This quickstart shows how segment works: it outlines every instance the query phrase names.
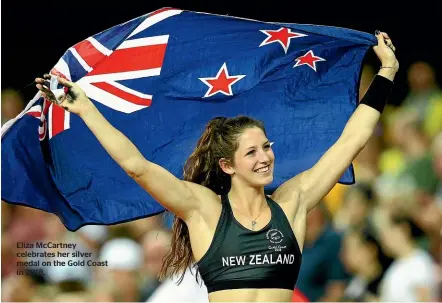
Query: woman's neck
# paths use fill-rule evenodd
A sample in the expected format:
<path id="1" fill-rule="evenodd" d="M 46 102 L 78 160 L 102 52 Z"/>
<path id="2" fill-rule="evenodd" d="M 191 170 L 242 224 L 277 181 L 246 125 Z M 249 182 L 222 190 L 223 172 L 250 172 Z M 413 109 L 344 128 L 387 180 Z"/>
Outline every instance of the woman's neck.
<path id="1" fill-rule="evenodd" d="M 267 203 L 266 200 L 264 189 L 263 187 L 257 188 L 242 186 L 233 186 L 228 194 L 229 201 L 243 212 L 253 217 L 254 216 L 259 214 Z"/>

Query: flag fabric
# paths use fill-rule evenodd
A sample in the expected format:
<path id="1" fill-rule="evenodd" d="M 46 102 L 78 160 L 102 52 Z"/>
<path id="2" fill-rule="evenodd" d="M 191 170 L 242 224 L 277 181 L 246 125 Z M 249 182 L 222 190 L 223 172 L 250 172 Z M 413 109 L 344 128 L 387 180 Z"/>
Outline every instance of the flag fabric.
<path id="1" fill-rule="evenodd" d="M 374 35 L 349 29 L 326 26 L 269 22 L 169 8 L 164 8 L 95 34 L 69 48 L 52 68 L 51 73 L 64 77 L 79 84 L 105 117 L 134 143 L 147 159 L 162 166 L 181 179 L 185 161 L 191 153 L 207 122 L 215 116 L 228 116 L 247 115 L 264 121 L 269 140 L 274 141 L 275 163 L 274 182 L 265 189 L 269 193 L 286 180 L 311 167 L 337 139 L 357 105 L 359 81 L 364 58 L 369 48 L 377 43 Z M 21 114 L 2 127 L 2 199 L 10 203 L 28 206 L 56 214 L 67 228 L 73 231 L 87 224 L 114 224 L 150 216 L 163 212 L 164 208 L 127 175 L 112 159 L 78 116 L 48 102 L 38 93 Z M 351 185 L 356 179 L 351 165 L 338 182 Z"/>

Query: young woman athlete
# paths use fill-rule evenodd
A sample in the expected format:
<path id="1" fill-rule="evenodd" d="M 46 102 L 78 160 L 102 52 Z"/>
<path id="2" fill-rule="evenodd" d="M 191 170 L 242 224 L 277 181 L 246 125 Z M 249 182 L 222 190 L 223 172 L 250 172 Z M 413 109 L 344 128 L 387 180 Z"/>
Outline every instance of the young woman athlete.
<path id="1" fill-rule="evenodd" d="M 106 120 L 78 85 L 60 78 L 59 82 L 67 88 L 68 93 L 58 101 L 45 84 L 48 75 L 36 79 L 37 87 L 45 97 L 68 111 L 79 115 L 113 159 L 142 187 L 161 204 L 176 215 L 174 220 L 172 247 L 164 261 L 162 276 L 184 272 L 189 265 L 196 263 L 200 274 L 208 289 L 210 301 L 291 301 L 301 262 L 307 214 L 331 189 L 368 141 L 373 132 L 382 112 L 399 66 L 392 43 L 387 34 L 377 32 L 378 44 L 372 48 L 381 62 L 381 67 L 364 97 L 346 125 L 340 137 L 313 167 L 293 177 L 284 183 L 269 197 L 265 195 L 264 187 L 272 182 L 275 156 L 262 123 L 249 117 L 215 118 L 208 123 L 194 151 L 185 164 L 184 180 L 180 180 L 163 168 L 145 159 L 131 141 Z"/>

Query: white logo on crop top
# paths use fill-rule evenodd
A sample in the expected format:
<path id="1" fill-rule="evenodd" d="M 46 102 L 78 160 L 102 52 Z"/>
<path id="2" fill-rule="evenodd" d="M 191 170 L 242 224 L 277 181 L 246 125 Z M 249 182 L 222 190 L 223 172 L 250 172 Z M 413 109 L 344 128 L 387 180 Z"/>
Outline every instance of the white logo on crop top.
<path id="1" fill-rule="evenodd" d="M 278 244 L 282 242 L 284 237 L 284 236 L 281 231 L 280 231 L 276 229 L 272 229 L 268 231 L 266 235 L 267 239 L 273 244 Z M 268 249 L 276 251 L 280 251 L 284 248 L 286 248 L 286 246 L 276 245 L 270 245 L 268 248 Z"/>
<path id="2" fill-rule="evenodd" d="M 295 254 L 284 254 L 282 253 L 276 254 L 272 253 L 257 254 L 236 256 L 222 257 L 222 266 L 225 267 L 249 265 L 262 265 L 267 264 L 271 265 L 282 264 L 294 264 L 295 260 Z M 287 247 L 279 244 L 283 241 L 284 236 L 283 236 L 282 232 L 276 229 L 272 229 L 267 232 L 266 237 L 270 243 L 268 249 L 276 252 L 280 252 Z"/>
<path id="3" fill-rule="evenodd" d="M 276 229 L 272 229 L 268 231 L 266 235 L 267 239 L 273 244 L 278 244 L 282 242 L 284 237 L 281 231 L 280 231 Z"/>

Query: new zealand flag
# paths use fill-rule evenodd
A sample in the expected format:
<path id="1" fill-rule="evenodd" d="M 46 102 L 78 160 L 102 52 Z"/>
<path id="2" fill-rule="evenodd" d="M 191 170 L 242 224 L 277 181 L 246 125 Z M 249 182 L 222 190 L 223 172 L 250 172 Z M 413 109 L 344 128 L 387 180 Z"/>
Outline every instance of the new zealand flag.
<path id="1" fill-rule="evenodd" d="M 357 105 L 360 73 L 365 55 L 370 47 L 377 43 L 374 35 L 353 30 L 328 26 L 274 23 L 168 8 L 163 8 L 93 35 L 69 48 L 51 70 L 51 74 L 57 74 L 79 84 L 105 117 L 134 143 L 148 160 L 164 167 L 181 179 L 185 161 L 191 153 L 207 122 L 215 116 L 228 116 L 247 115 L 264 121 L 269 140 L 274 141 L 275 163 L 274 182 L 266 189 L 269 193 L 286 180 L 311 167 L 337 139 Z M 56 214 L 70 231 L 87 224 L 113 224 L 158 214 L 165 210 L 114 162 L 80 118 L 45 100 L 38 93 L 21 114 L 2 127 L 2 185 L 1 196 L 4 201 L 36 208 Z M 354 175 L 350 166 L 340 180 L 341 183 L 354 183 Z"/>

